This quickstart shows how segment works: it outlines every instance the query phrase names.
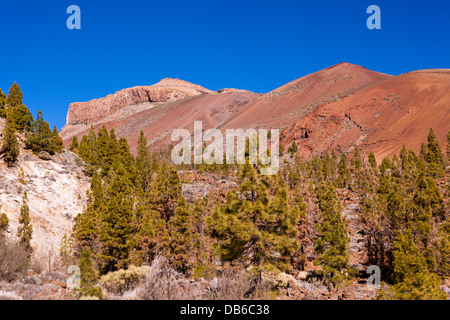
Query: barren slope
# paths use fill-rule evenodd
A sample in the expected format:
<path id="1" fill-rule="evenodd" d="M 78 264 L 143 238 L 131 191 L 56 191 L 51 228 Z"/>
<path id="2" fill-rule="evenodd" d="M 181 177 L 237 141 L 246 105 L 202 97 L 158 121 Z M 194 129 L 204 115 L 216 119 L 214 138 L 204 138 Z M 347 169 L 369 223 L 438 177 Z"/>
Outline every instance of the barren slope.
<path id="1" fill-rule="evenodd" d="M 91 124 L 95 124 L 104 123 L 125 118 L 140 111 L 152 108 L 162 103 L 181 100 L 187 97 L 211 93 L 211 91 L 200 86 L 182 80 L 166 78 L 151 86 L 139 86 L 122 90 L 103 98 L 92 100 L 88 102 L 80 102 L 72 103 L 69 107 L 66 121 L 66 125 L 62 130 L 61 134 L 63 139 L 66 140 L 90 127 Z"/>
<path id="2" fill-rule="evenodd" d="M 9 233 L 12 237 L 16 236 L 22 202 L 23 192 L 27 191 L 31 223 L 33 227 L 32 245 L 38 254 L 45 254 L 50 252 L 54 255 L 60 249 L 62 237 L 70 234 L 74 223 L 74 217 L 83 211 L 86 201 L 86 193 L 90 185 L 90 179 L 83 173 L 84 169 L 76 155 L 66 150 L 59 154 L 54 155 L 50 161 L 45 161 L 40 159 L 30 151 L 23 149 L 23 142 L 24 136 L 20 135 L 21 150 L 18 162 L 11 168 L 7 167 L 4 161 L 0 161 L 0 212 L 6 214 L 10 221 Z M 24 181 L 19 181 L 19 171 L 22 167 L 24 174 Z M 4 120 L 0 118 L 0 132 L 3 132 Z"/>
<path id="3" fill-rule="evenodd" d="M 450 70 L 434 70 L 424 70 L 407 73 L 369 86 L 342 100 L 319 107 L 314 112 L 303 119 L 292 125 L 283 132 L 282 142 L 289 145 L 293 140 L 300 144 L 300 153 L 303 157 L 307 158 L 314 154 L 318 154 L 335 149 L 339 151 L 350 151 L 357 145 L 366 152 L 374 151 L 378 161 L 385 157 L 398 153 L 404 144 L 416 152 L 420 151 L 420 144 L 426 140 L 429 129 L 433 128 L 441 144 L 445 146 L 446 136 L 450 128 Z"/>
<path id="4" fill-rule="evenodd" d="M 378 159 L 398 153 L 404 143 L 417 152 L 430 127 L 434 128 L 441 143 L 444 144 L 450 121 L 450 70 L 427 70 L 417 71 L 394 77 L 369 70 L 363 67 L 347 63 L 341 63 L 293 81 L 266 94 L 256 94 L 248 91 L 233 89 L 224 89 L 214 92 L 181 80 L 165 79 L 155 86 L 146 87 L 157 93 L 158 97 L 136 95 L 134 99 L 128 100 L 128 95 L 144 87 L 126 89 L 106 98 L 82 104 L 73 104 L 69 110 L 68 123 L 63 130 L 64 142 L 69 145 L 73 135 L 80 137 L 87 133 L 91 124 L 98 128 L 104 125 L 109 129 L 114 128 L 119 137 L 126 136 L 132 148 L 136 146 L 139 132 L 143 130 L 153 148 L 167 143 L 174 128 L 186 128 L 192 131 L 193 121 L 202 120 L 204 130 L 214 127 L 224 130 L 228 128 L 277 128 L 282 130 L 282 145 L 288 145 L 295 140 L 300 146 L 300 154 L 305 158 L 335 149 L 339 152 L 351 152 L 357 144 L 364 150 L 374 150 Z M 120 107 L 115 106 L 118 100 Z"/>
<path id="5" fill-rule="evenodd" d="M 244 108 L 258 96 L 258 94 L 239 90 L 237 91 L 226 91 L 223 93 L 213 93 L 195 96 L 172 102 L 161 104 L 137 113 L 125 118 L 112 121 L 99 122 L 95 127 L 99 128 L 104 125 L 109 130 L 113 127 L 118 137 L 126 137 L 132 149 L 137 146 L 137 140 L 141 130 L 144 131 L 150 146 L 156 147 L 163 143 L 168 143 L 173 129 L 178 128 L 185 128 L 192 132 L 194 121 L 203 121 L 203 129 L 218 127 L 235 113 Z M 77 134 L 80 137 L 86 134 L 89 129 L 87 128 Z M 70 143 L 71 137 L 65 141 L 66 145 Z"/>
<path id="6" fill-rule="evenodd" d="M 390 78 L 390 76 L 372 71 L 360 66 L 355 65 L 344 62 L 295 80 L 262 96 L 254 102 L 247 108 L 238 113 L 222 127 L 227 128 L 253 128 L 262 127 L 283 129 L 298 120 L 303 118 L 321 105 L 336 101 L 353 94 L 368 85 Z"/>

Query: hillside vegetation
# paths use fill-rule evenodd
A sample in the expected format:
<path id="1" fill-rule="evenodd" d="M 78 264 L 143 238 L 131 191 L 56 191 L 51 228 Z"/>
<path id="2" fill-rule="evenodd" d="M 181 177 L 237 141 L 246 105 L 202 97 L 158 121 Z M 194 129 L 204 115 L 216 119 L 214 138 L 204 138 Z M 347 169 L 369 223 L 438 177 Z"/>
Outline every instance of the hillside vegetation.
<path id="1" fill-rule="evenodd" d="M 376 159 L 374 153 L 362 154 L 356 144 L 352 153 L 339 153 L 334 150 L 306 162 L 298 158 L 299 149 L 291 144 L 288 154 L 282 154 L 283 165 L 275 176 L 260 175 L 261 165 L 195 165 L 173 166 L 168 148 L 150 152 L 144 132 L 139 136 L 136 157 L 131 153 L 127 140 L 104 127 L 97 131 L 93 127 L 80 141 L 74 136 L 70 149 L 83 160 L 85 173 L 92 178 L 86 207 L 75 219 L 71 234 L 64 237 L 60 252 L 61 263 L 66 266 L 78 265 L 81 271 L 81 288 L 71 297 L 103 299 L 268 299 L 447 299 L 450 277 L 450 166 L 450 131 L 446 150 L 442 151 L 432 128 L 424 139 L 420 153 L 416 154 L 405 146 L 393 158 Z M 11 167 L 17 159 L 17 133 L 23 132 L 27 138 L 26 147 L 42 157 L 60 152 L 62 148 L 57 131 L 51 131 L 39 112 L 36 120 L 24 109 L 15 84 L 0 106 L 6 119 L 2 149 L 3 160 Z M 34 254 L 30 242 L 33 236 L 27 205 L 27 193 L 23 194 L 18 238 L 12 242 L 5 233 L 9 219 L 2 214 L 0 225 L 2 247 L 19 246 L 25 253 L 16 261 L 23 262 L 5 276 L 0 275 L 4 281 L 14 281 L 16 273 L 22 272 Z M 367 268 L 372 265 L 379 266 L 381 273 L 382 286 L 376 290 L 366 287 Z M 8 253 L 0 252 L 0 266 Z"/>

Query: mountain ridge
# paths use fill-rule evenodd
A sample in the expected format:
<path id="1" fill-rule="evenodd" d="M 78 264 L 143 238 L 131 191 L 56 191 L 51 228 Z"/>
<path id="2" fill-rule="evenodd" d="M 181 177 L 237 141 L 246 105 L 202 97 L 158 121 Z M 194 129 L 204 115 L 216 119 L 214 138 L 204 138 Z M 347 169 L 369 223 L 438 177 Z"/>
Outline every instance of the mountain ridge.
<path id="1" fill-rule="evenodd" d="M 395 95 L 396 87 L 402 92 L 402 110 L 411 114 L 418 108 L 417 101 L 425 101 L 436 104 L 435 109 L 449 110 L 445 104 L 450 100 L 446 84 L 449 69 L 430 69 L 418 70 L 395 76 L 377 72 L 358 65 L 343 62 L 291 81 L 267 93 L 260 94 L 240 89 L 223 89 L 212 91 L 183 80 L 166 78 L 151 86 L 141 86 L 125 89 L 103 98 L 84 103 L 70 104 L 76 107 L 79 117 L 84 119 L 81 124 L 67 124 L 62 131 L 62 136 L 67 147 L 75 135 L 79 137 L 88 133 L 91 124 L 97 129 L 104 125 L 109 129 L 114 128 L 117 134 L 127 138 L 132 148 L 136 147 L 140 130 L 144 131 L 151 148 L 156 148 L 169 143 L 170 131 L 176 128 L 185 128 L 191 131 L 195 120 L 204 121 L 204 129 L 215 128 L 222 130 L 229 128 L 278 128 L 281 132 L 281 144 L 286 146 L 295 141 L 300 147 L 299 155 L 306 159 L 335 149 L 341 152 L 351 152 L 357 145 L 367 149 L 374 147 L 377 158 L 388 156 L 398 153 L 404 142 L 409 142 L 415 151 L 419 147 L 414 142 L 425 135 L 425 126 L 435 127 L 440 126 L 438 130 L 438 140 L 444 144 L 446 127 L 445 122 L 450 123 L 450 116 L 448 112 L 440 112 L 441 118 L 436 118 L 430 113 L 421 113 L 423 125 L 419 129 L 410 128 L 405 117 L 395 117 L 385 120 L 395 127 L 394 119 L 400 122 L 400 127 L 407 131 L 409 127 L 413 133 L 406 133 L 407 141 L 402 141 L 400 133 L 391 130 L 386 131 L 382 121 L 386 115 L 397 114 L 388 106 L 397 106 L 399 98 L 386 104 L 389 94 Z M 123 94 L 134 90 L 157 90 L 153 100 L 145 93 L 138 93 L 135 100 L 119 99 Z M 84 109 L 90 109 L 92 113 L 101 114 L 103 110 L 110 110 L 93 122 L 88 113 L 83 115 Z M 430 88 L 433 96 L 442 96 L 444 100 L 434 102 L 429 93 L 419 88 Z M 108 106 L 109 101 L 113 101 L 116 97 L 121 103 L 118 108 Z M 371 113 L 372 108 L 376 112 L 370 119 L 364 113 Z M 355 107 L 363 105 L 364 112 L 355 111 Z M 358 118 L 365 119 L 364 124 L 354 123 Z M 417 123 L 418 119 L 411 117 L 411 123 Z M 387 133 L 385 137 L 380 136 L 379 132 Z M 347 130 L 339 126 L 352 126 Z M 357 126 L 364 126 L 365 133 Z M 311 138 L 311 129 L 315 132 Z"/>

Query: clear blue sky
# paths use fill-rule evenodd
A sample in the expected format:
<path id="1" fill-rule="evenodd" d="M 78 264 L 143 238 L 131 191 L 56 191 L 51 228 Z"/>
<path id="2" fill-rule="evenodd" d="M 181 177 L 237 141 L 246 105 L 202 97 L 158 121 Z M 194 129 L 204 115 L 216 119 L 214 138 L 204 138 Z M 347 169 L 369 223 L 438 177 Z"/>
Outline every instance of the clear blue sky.
<path id="1" fill-rule="evenodd" d="M 71 102 L 94 99 L 134 85 L 151 85 L 166 77 L 180 78 L 214 90 L 227 87 L 241 88 L 259 92 L 266 92 L 304 75 L 344 61 L 360 65 L 376 71 L 395 75 L 414 70 L 429 68 L 450 68 L 450 1 L 444 0 L 409 1 L 393 0 L 339 0 L 238 0 L 217 1 L 213 0 L 115 1 L 111 0 L 5 1 L 0 2 L 0 88 L 6 92 L 15 80 L 21 85 L 25 103 L 35 114 L 40 108 L 51 126 L 56 125 L 60 129 L 65 123 L 66 112 Z M 372 4 L 381 6 L 382 30 L 368 30 L 366 8 Z M 74 4 L 81 8 L 82 30 L 67 30 L 67 7 Z"/>

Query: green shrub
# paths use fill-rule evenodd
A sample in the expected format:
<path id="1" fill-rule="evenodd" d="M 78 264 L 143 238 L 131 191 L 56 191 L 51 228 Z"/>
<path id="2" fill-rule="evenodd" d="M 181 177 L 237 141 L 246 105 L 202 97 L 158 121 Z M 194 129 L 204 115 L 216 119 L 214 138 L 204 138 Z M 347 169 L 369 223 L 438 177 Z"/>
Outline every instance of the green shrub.
<path id="1" fill-rule="evenodd" d="M 144 279 L 146 274 L 150 271 L 150 267 L 146 266 L 141 267 L 131 266 L 126 270 L 121 270 L 109 273 L 101 277 L 100 282 L 103 287 L 107 290 L 112 293 L 121 295 L 127 291 L 133 289 L 138 285 L 140 281 Z"/>

